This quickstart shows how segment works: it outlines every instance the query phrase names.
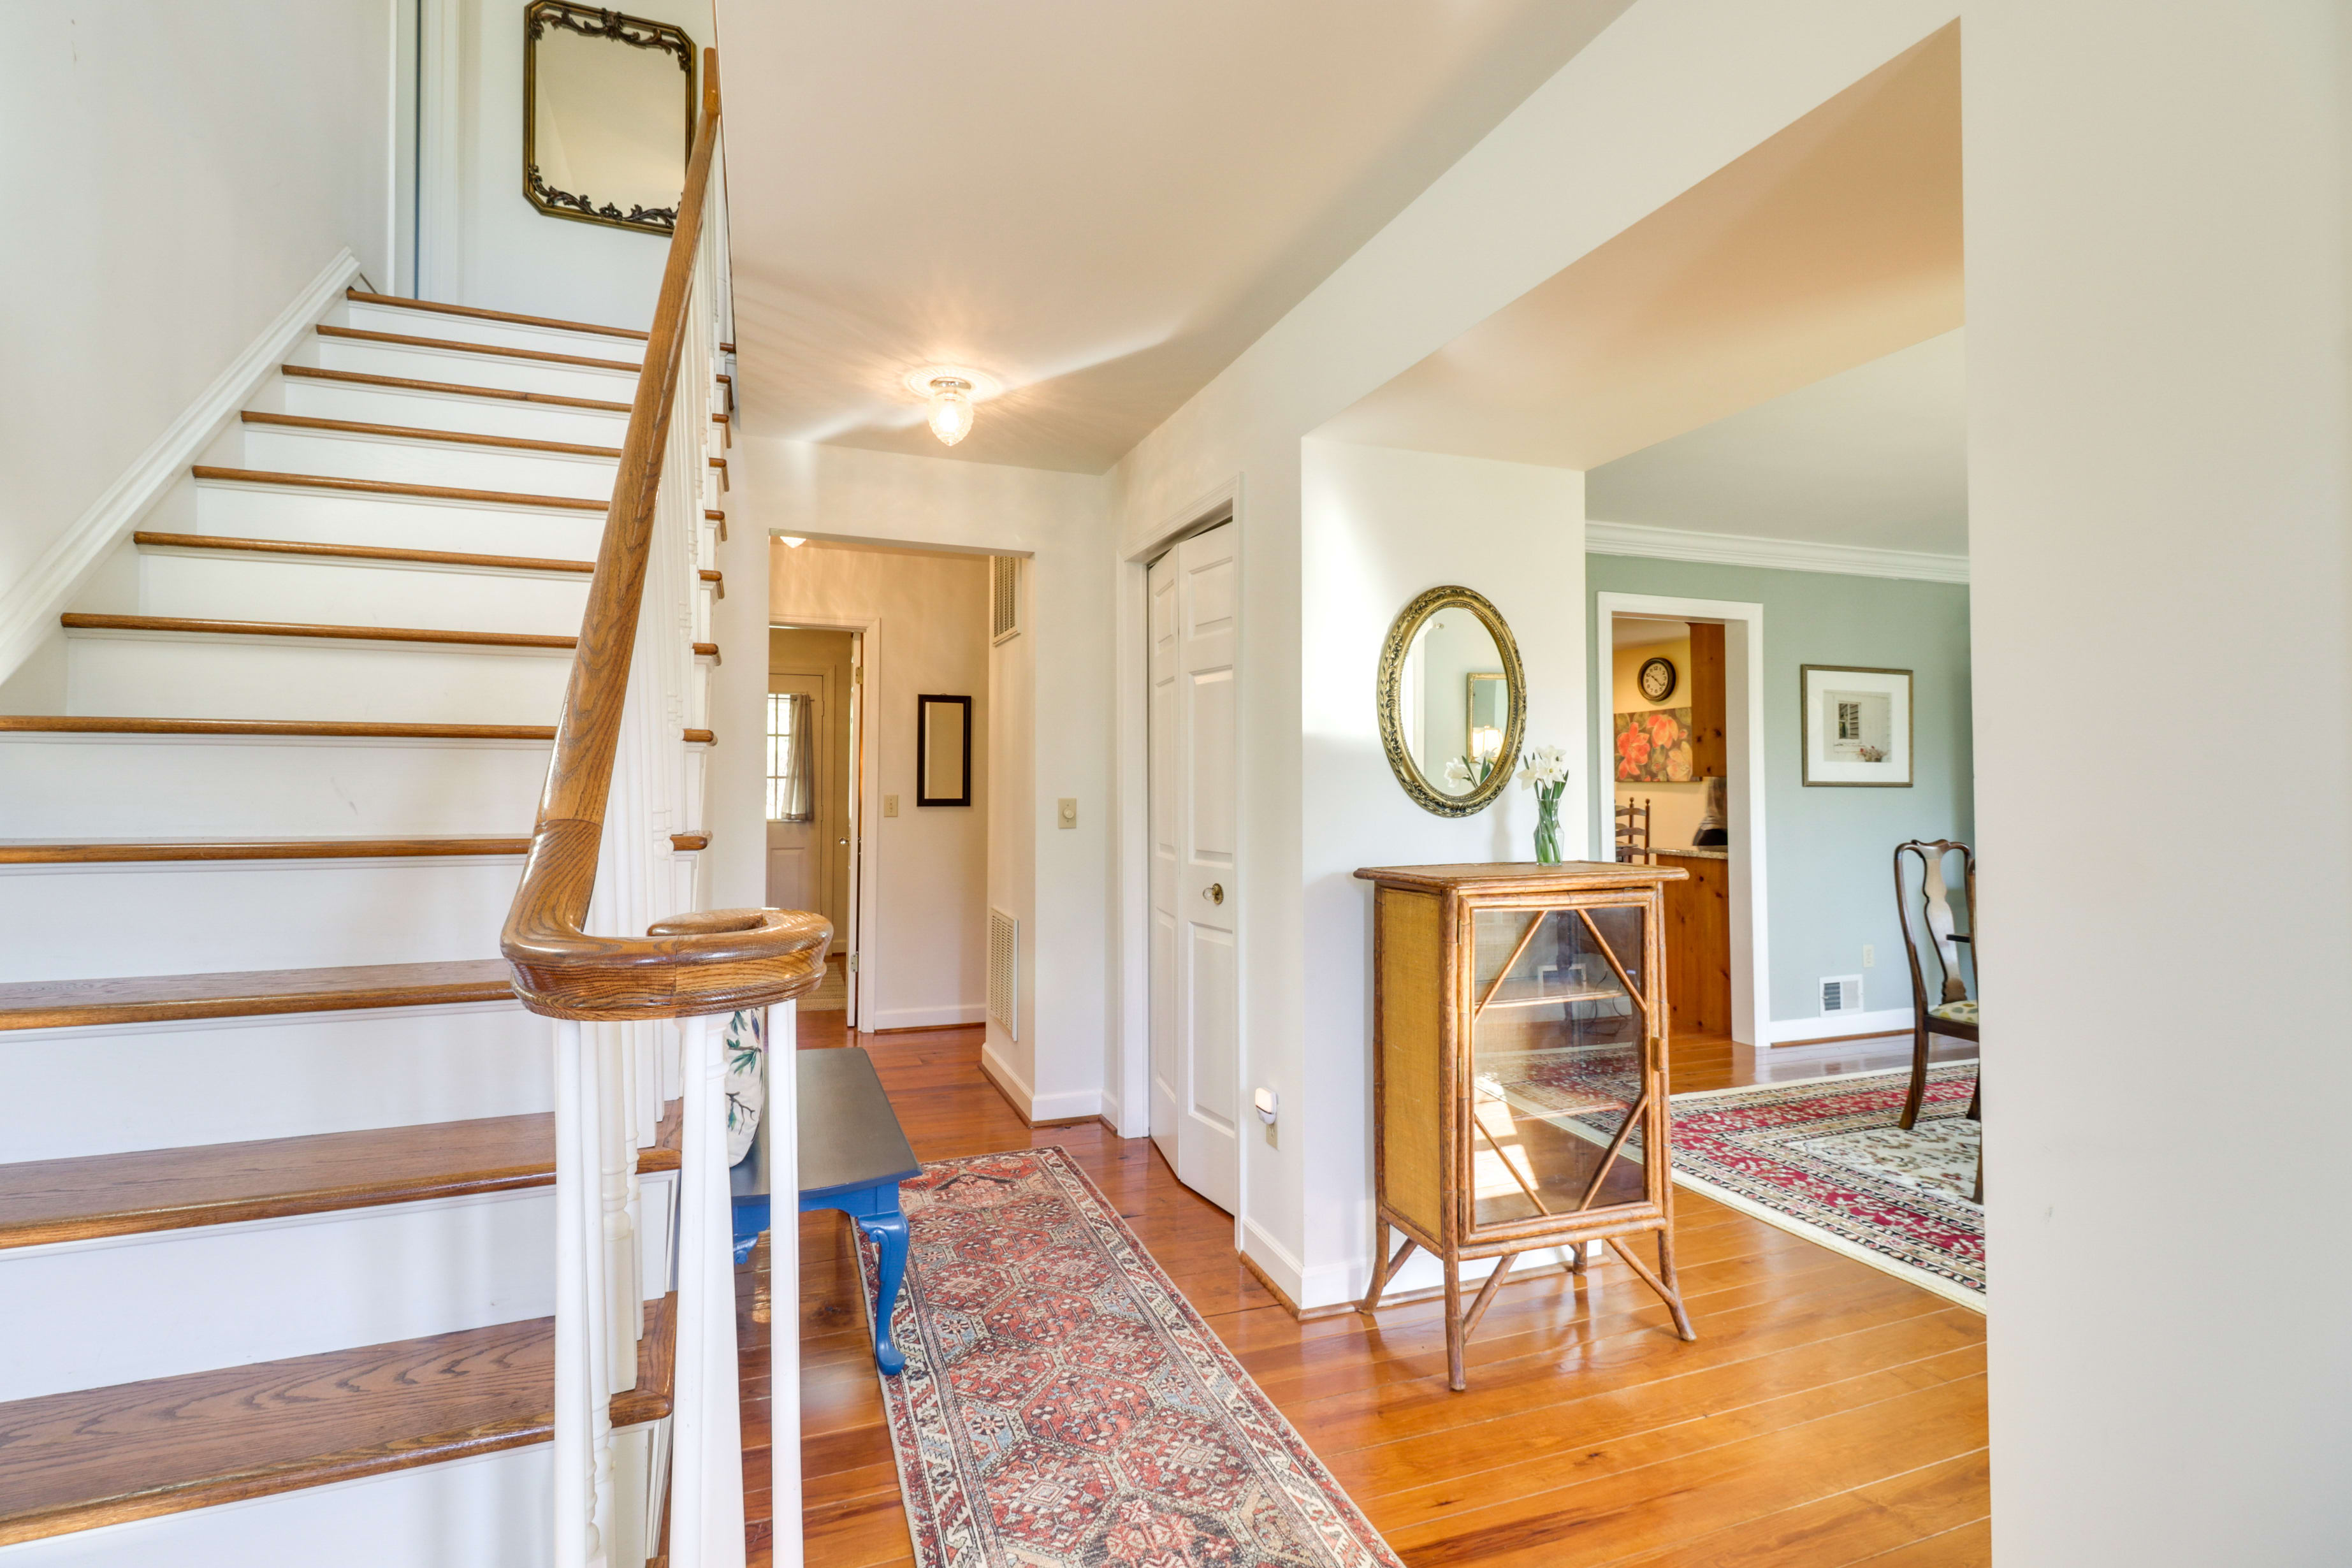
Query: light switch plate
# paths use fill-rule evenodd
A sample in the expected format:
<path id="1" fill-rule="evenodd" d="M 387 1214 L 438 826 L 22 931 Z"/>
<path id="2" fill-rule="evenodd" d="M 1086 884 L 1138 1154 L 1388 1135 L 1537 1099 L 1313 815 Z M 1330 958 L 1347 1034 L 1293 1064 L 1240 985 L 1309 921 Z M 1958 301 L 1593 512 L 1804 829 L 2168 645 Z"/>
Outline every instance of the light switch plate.
<path id="1" fill-rule="evenodd" d="M 1077 802 L 1076 798 L 1066 797 L 1058 799 L 1057 809 L 1057 821 L 1059 828 L 1073 829 L 1077 826 Z"/>
<path id="2" fill-rule="evenodd" d="M 883 799 L 883 815 L 887 817 L 897 817 L 899 814 L 899 796 L 894 794 L 885 795 Z"/>

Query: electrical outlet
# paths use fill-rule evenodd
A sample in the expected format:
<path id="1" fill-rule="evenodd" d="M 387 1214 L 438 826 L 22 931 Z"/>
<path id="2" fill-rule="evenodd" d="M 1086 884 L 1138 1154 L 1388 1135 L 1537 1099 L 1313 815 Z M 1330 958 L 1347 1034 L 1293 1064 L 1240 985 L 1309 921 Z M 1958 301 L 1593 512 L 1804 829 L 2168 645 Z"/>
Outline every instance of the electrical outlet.
<path id="1" fill-rule="evenodd" d="M 1863 964 L 1866 968 L 1874 966 L 1874 946 L 1871 944 L 1864 944 L 1862 951 L 1863 954 L 1862 959 Z"/>
<path id="2" fill-rule="evenodd" d="M 1074 798 L 1066 797 L 1059 799 L 1057 806 L 1057 822 L 1059 828 L 1073 829 L 1077 826 L 1077 801 Z"/>
<path id="3" fill-rule="evenodd" d="M 899 795 L 893 794 L 883 796 L 883 816 L 887 817 L 897 817 L 899 814 Z"/>

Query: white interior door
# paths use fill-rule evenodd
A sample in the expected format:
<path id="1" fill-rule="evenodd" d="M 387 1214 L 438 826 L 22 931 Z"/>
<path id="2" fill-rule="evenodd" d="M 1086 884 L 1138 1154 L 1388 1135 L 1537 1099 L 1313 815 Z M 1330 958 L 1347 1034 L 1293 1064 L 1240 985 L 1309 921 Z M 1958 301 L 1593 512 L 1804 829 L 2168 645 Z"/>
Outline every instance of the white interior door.
<path id="1" fill-rule="evenodd" d="M 1150 1005 L 1151 1133 L 1181 1182 L 1230 1212 L 1238 1202 L 1240 1105 L 1237 962 L 1234 919 L 1239 891 L 1236 797 L 1238 566 L 1234 529 L 1228 523 L 1186 540 L 1152 565 L 1149 574 L 1151 896 Z"/>
<path id="2" fill-rule="evenodd" d="M 813 811 L 809 821 L 770 819 L 767 824 L 767 901 L 770 908 L 814 911 L 821 907 L 820 889 L 826 866 L 824 830 L 821 812 Z M 813 736 L 823 737 L 823 676 L 816 674 L 771 673 L 771 694 L 799 693 L 806 697 L 805 717 Z M 822 784 L 822 774 L 811 781 L 811 800 Z M 813 762 L 822 758 L 822 744 L 810 747 Z"/>

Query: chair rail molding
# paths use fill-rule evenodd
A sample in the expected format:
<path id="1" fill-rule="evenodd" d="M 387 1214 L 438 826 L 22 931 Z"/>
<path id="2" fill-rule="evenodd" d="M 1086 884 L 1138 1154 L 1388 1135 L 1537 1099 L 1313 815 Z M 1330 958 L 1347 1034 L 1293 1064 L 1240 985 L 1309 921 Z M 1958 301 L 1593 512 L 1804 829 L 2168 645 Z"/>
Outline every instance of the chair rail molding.
<path id="1" fill-rule="evenodd" d="M 1969 580 L 1969 559 L 1966 556 L 1674 529 L 1590 520 L 1586 524 L 1587 553 L 1966 584 Z"/>
<path id="2" fill-rule="evenodd" d="M 13 674 L 58 624 L 58 617 L 87 577 L 171 488 L 183 480 L 208 445 L 231 426 L 298 342 L 341 300 L 345 288 L 367 282 L 355 254 L 343 247 L 217 377 L 58 538 L 19 582 L 0 595 L 0 680 Z"/>

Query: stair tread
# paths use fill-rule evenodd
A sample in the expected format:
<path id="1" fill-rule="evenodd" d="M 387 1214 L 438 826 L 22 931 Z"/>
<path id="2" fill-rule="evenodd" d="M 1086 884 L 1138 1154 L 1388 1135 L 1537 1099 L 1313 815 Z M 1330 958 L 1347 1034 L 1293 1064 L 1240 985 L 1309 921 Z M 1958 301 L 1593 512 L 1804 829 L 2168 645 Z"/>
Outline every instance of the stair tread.
<path id="1" fill-rule="evenodd" d="M 442 836 L 405 837 L 366 836 L 285 838 L 236 837 L 183 837 L 84 839 L 0 838 L 0 865 L 347 858 L 383 858 L 479 856 L 519 856 L 528 852 L 530 840 L 525 836 Z"/>
<path id="2" fill-rule="evenodd" d="M 415 482 L 290 473 L 213 465 L 194 465 L 191 470 L 196 479 L 373 494 L 598 512 L 609 511 L 609 500 L 422 484 Z"/>
<path id="3" fill-rule="evenodd" d="M 633 363 L 482 343 L 321 324 L 313 329 L 318 335 L 331 339 L 462 353 L 637 374 L 643 367 Z"/>
<path id="4" fill-rule="evenodd" d="M 444 395 L 457 395 L 625 414 L 631 409 L 629 403 L 509 389 L 495 388 L 292 364 L 281 364 L 280 374 L 297 378 L 422 392 Z"/>
<path id="5" fill-rule="evenodd" d="M 142 531 L 132 533 L 134 543 L 142 546 L 297 555 L 310 557 L 454 565 L 500 570 L 551 571 L 584 574 L 593 572 L 593 561 L 511 556 L 360 545 Z"/>
<path id="6" fill-rule="evenodd" d="M 501 311 L 485 308 L 373 293 L 355 289 L 346 289 L 346 299 L 362 303 L 523 325 L 572 331 L 643 342 L 649 341 L 650 333 L 646 331 Z"/>
<path id="7" fill-rule="evenodd" d="M 240 415 L 242 424 L 283 428 L 469 445 L 509 450 L 551 453 L 616 460 L 622 453 L 618 447 L 421 427 L 248 410 Z"/>
<path id="8" fill-rule="evenodd" d="M 562 650 L 575 647 L 577 637 L 556 635 L 232 620 L 209 618 L 114 615 L 71 612 L 60 616 L 60 623 L 70 629 L 137 630 L 217 635 L 267 636 L 347 640 L 393 641 L 524 647 Z"/>
<path id="9" fill-rule="evenodd" d="M 552 1429 L 554 1326 L 541 1319 L 0 1405 L 0 1545 L 13 1543 L 491 1453 L 548 1440 Z M 612 1396 L 614 1426 L 638 1425 L 668 1414 L 675 1361 L 677 1299 L 646 1303 L 646 1331 L 638 1346 L 638 1388 Z"/>
<path id="10" fill-rule="evenodd" d="M 554 1178 L 553 1116 L 538 1113 L 437 1123 L 0 1164 L 0 1249 L 494 1193 L 549 1184 Z M 655 1145 L 639 1152 L 640 1172 L 677 1168 L 675 1109 Z"/>
<path id="11" fill-rule="evenodd" d="M 502 958 L 485 960 L 0 983 L 0 1030 L 58 1027 L 496 1001 L 512 997 L 511 970 Z"/>

